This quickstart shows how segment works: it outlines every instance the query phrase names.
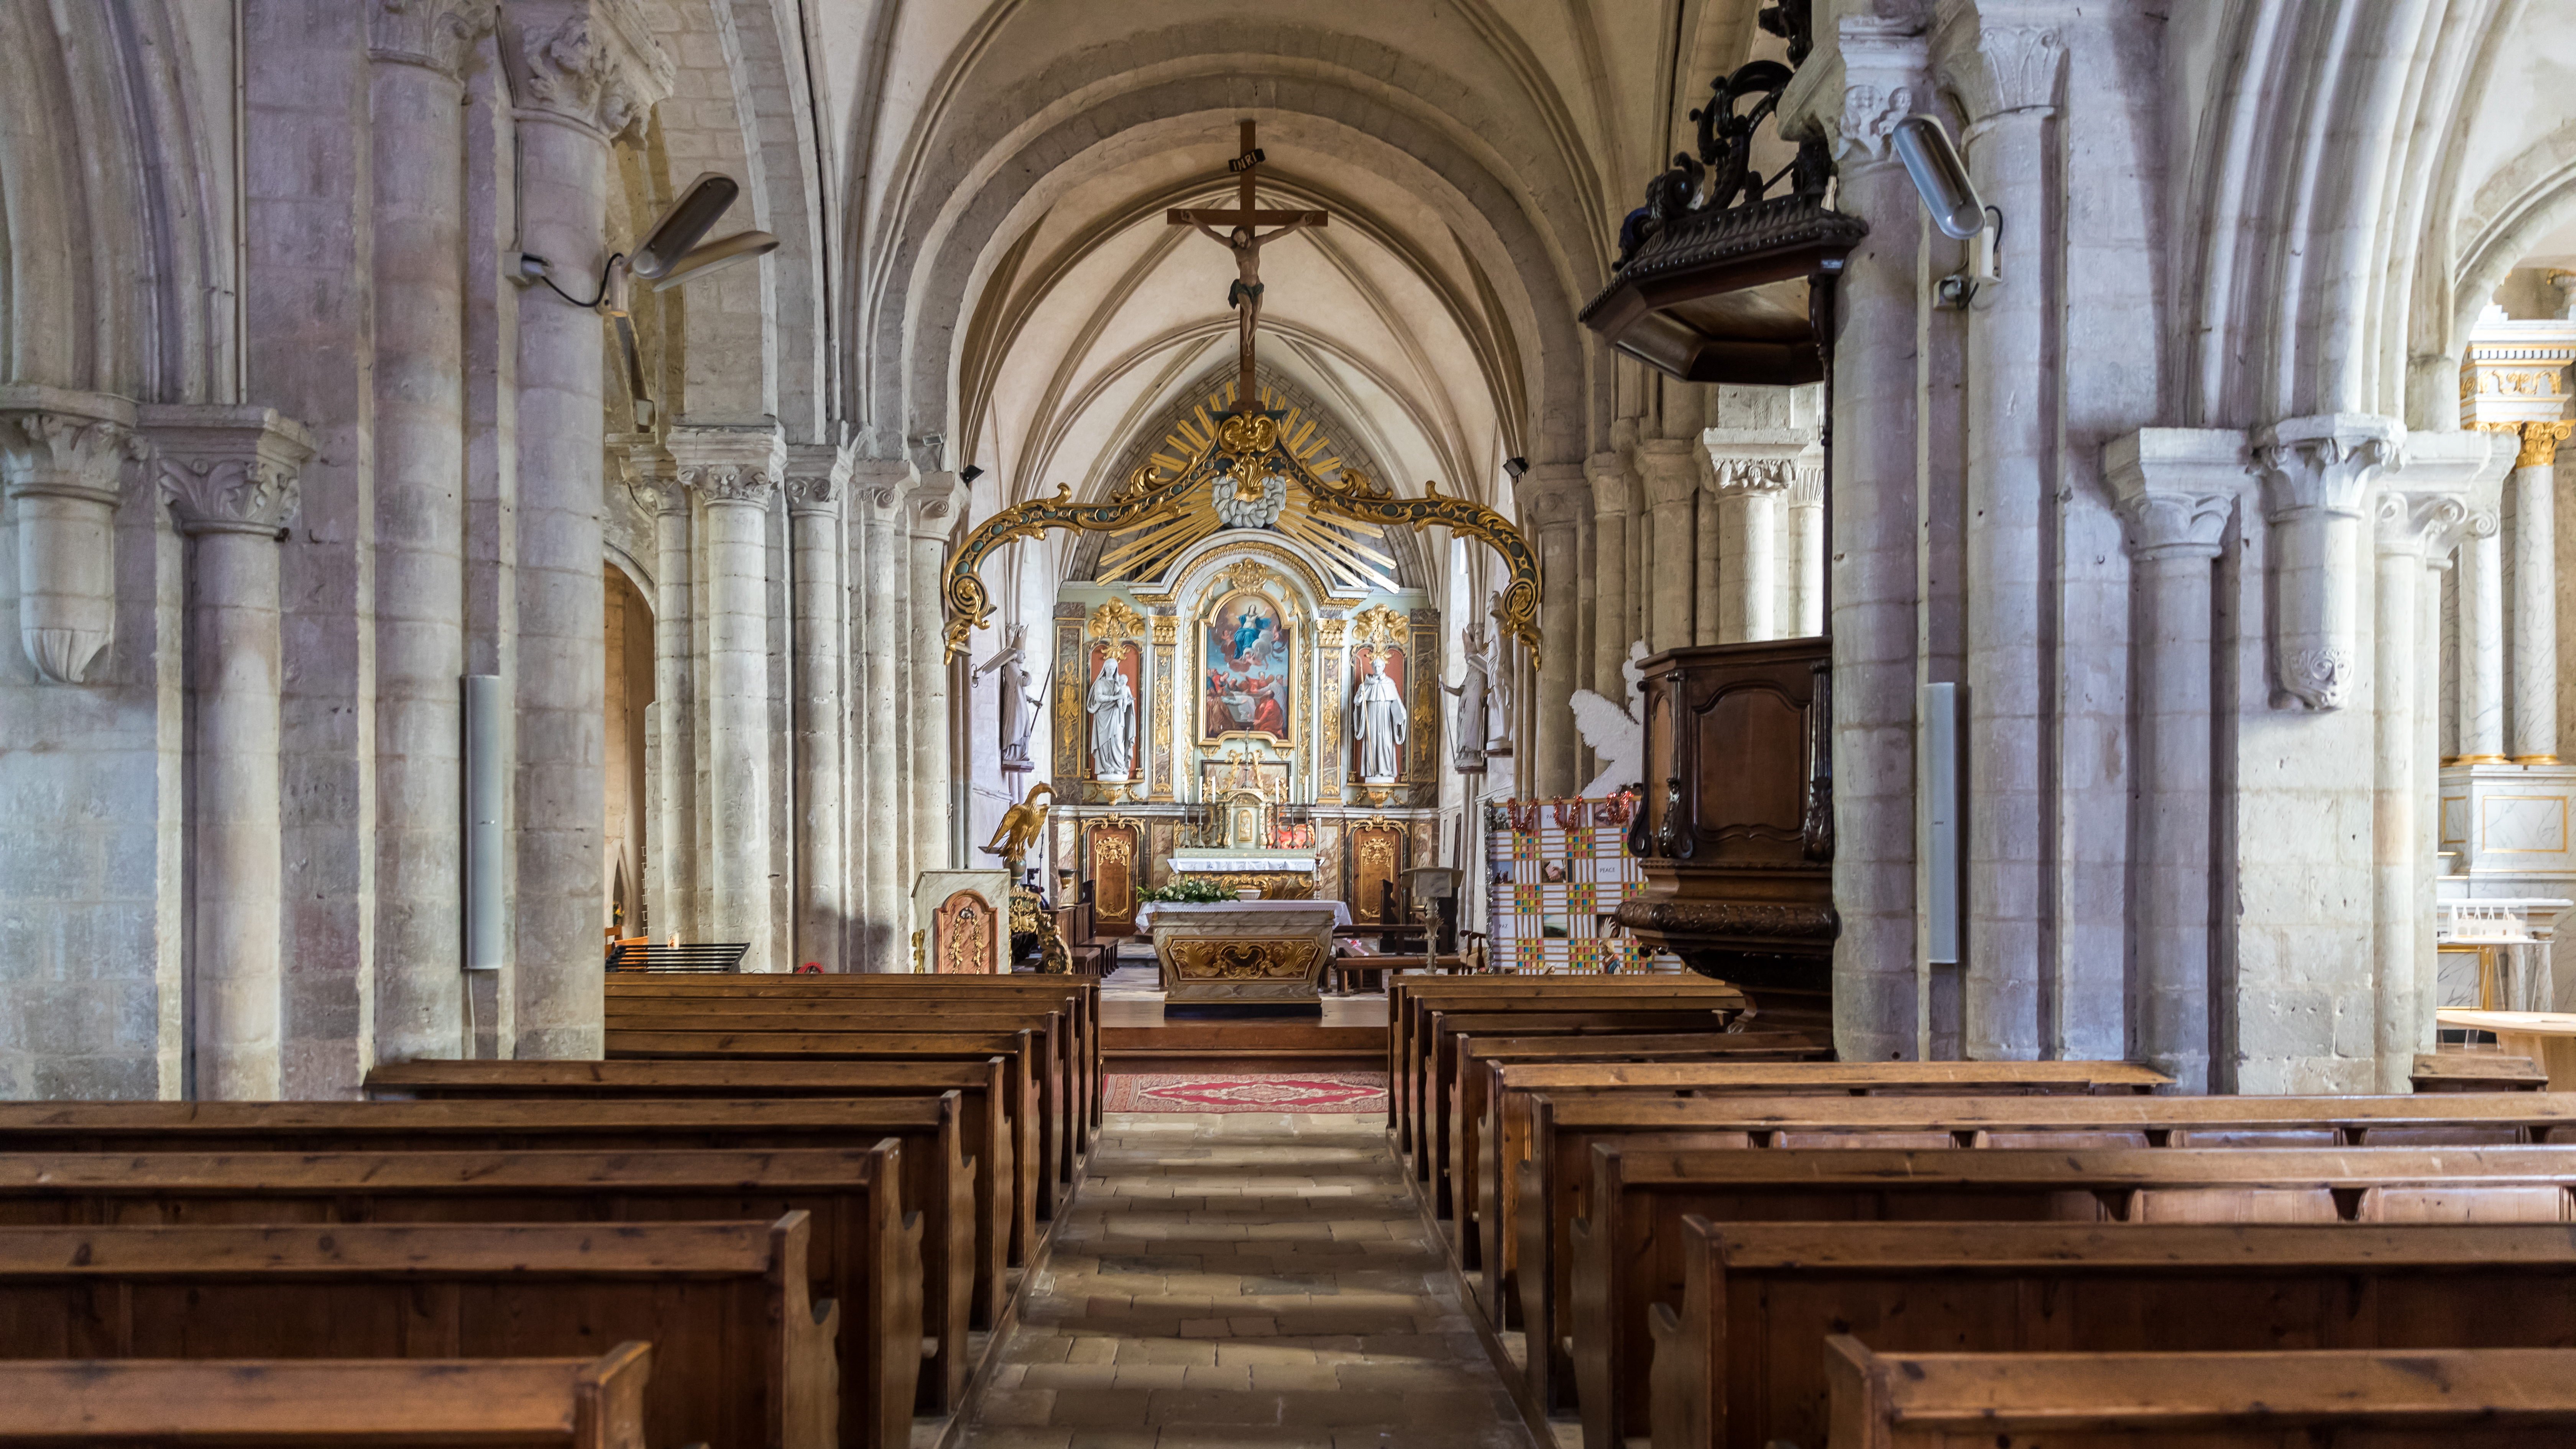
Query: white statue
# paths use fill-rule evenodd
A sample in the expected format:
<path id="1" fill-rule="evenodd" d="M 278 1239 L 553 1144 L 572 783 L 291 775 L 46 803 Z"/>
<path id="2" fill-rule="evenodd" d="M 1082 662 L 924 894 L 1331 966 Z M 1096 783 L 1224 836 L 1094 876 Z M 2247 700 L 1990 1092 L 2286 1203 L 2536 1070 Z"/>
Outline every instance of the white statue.
<path id="1" fill-rule="evenodd" d="M 1402 747 L 1407 737 L 1408 722 L 1404 703 L 1393 682 L 1385 674 L 1383 657 L 1371 658 L 1369 673 L 1363 677 L 1353 696 L 1351 730 L 1357 744 L 1362 782 L 1379 785 L 1393 782 L 1402 770 Z"/>
<path id="2" fill-rule="evenodd" d="M 1088 695 L 1087 709 L 1091 719 L 1091 752 L 1095 778 L 1104 782 L 1124 782 L 1131 776 L 1131 741 L 1135 696 L 1115 657 L 1105 657 Z"/>
<path id="3" fill-rule="evenodd" d="M 1485 754 L 1492 757 L 1506 757 L 1512 755 L 1514 719 L 1512 698 L 1515 685 L 1511 638 L 1506 634 L 1491 635 L 1487 679 L 1488 697 L 1487 712 L 1490 734 L 1484 745 Z M 1488 613 L 1499 617 L 1500 593 L 1495 593 Z M 1475 626 L 1480 636 L 1484 633 L 1480 622 Z"/>
<path id="4" fill-rule="evenodd" d="M 1032 767 L 1027 755 L 1027 742 L 1044 690 L 1035 695 L 1029 694 L 1024 649 L 1026 625 L 1014 623 L 1008 627 L 1006 647 L 974 671 L 974 678 L 998 670 L 1001 693 L 999 702 L 1000 760 L 1004 772 L 1025 771 Z"/>
<path id="5" fill-rule="evenodd" d="M 1595 752 L 1603 769 L 1580 793 L 1583 797 L 1605 797 L 1642 780 L 1645 742 L 1642 721 L 1642 669 L 1639 664 L 1650 652 L 1644 640 L 1634 642 L 1622 667 L 1627 701 L 1624 707 L 1591 690 L 1574 690 L 1570 702 L 1579 735 Z"/>
<path id="6" fill-rule="evenodd" d="M 1458 685 L 1442 685 L 1443 690 L 1459 699 L 1454 735 L 1458 768 L 1482 769 L 1492 725 L 1492 706 L 1496 691 L 1489 633 L 1481 623 L 1471 623 L 1462 631 L 1461 642 L 1466 672 Z"/>

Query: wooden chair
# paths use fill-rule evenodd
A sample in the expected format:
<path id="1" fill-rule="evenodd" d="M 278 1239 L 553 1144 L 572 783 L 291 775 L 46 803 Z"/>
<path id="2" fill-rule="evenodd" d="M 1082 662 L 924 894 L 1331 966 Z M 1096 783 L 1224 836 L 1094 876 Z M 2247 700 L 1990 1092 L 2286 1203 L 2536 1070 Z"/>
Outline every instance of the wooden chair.
<path id="1" fill-rule="evenodd" d="M 596 1359 L 421 1359 L 346 1361 L 215 1360 L 102 1362 L 87 1360 L 0 1363 L 0 1444 L 110 1446 L 289 1444 L 346 1445 L 367 1449 L 447 1449 L 463 1443 L 507 1449 L 647 1449 L 642 1407 L 653 1367 L 649 1344 L 624 1343 Z"/>

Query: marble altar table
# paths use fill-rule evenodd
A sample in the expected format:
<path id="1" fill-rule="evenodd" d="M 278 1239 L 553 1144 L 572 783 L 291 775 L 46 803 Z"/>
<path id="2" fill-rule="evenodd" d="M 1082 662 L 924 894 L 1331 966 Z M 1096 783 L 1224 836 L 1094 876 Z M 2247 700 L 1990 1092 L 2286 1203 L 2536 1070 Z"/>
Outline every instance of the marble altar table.
<path id="1" fill-rule="evenodd" d="M 1346 905 L 1337 901 L 1266 900 L 1200 903 L 1166 902 L 1141 908 L 1137 925 L 1153 938 L 1167 1004 L 1321 1005 L 1318 983 L 1332 954 L 1334 928 L 1350 923 Z"/>

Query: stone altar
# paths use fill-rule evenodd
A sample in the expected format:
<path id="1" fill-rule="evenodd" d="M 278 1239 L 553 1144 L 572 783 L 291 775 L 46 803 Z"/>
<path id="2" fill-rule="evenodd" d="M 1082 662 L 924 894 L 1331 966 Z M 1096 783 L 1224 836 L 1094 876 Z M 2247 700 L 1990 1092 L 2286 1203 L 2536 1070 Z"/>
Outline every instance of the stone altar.
<path id="1" fill-rule="evenodd" d="M 1340 901 L 1265 901 L 1226 903 L 1157 903 L 1139 912 L 1139 928 L 1151 932 L 1168 1005 L 1207 1004 L 1317 1005 L 1320 1009 L 1319 982 L 1332 954 L 1334 927 L 1349 923 L 1347 909 Z"/>

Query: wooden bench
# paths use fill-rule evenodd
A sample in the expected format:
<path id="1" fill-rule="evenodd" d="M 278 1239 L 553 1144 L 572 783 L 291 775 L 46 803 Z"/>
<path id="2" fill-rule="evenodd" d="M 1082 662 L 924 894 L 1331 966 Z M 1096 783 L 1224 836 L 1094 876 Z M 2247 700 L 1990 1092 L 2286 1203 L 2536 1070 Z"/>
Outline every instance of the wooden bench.
<path id="1" fill-rule="evenodd" d="M 2048 1445 L 2048 1449 L 2276 1449 L 2543 1449 L 2576 1439 L 2576 1351 L 2561 1349 L 2469 1349 L 2391 1353 L 2315 1351 L 2227 1354 L 1874 1354 L 1857 1338 L 1837 1334 L 1825 1343 L 1834 1449 L 1958 1449 L 1962 1446 Z"/>
<path id="2" fill-rule="evenodd" d="M 2563 1225 L 2372 1226 L 1822 1223 L 1713 1225 L 1686 1218 L 1680 1302 L 1652 1306 L 1652 1449 L 1756 1449 L 1773 1442 L 1825 1444 L 1830 1402 L 1819 1345 L 1843 1331 L 1884 1351 L 2252 1351 L 2287 1345 L 2342 1349 L 2514 1347 L 2576 1348 L 2576 1240 Z"/>
<path id="3" fill-rule="evenodd" d="M 2549 1088 L 2548 1076 L 2529 1058 L 2486 1051 L 2445 1051 L 2416 1054 L 2410 1074 L 2410 1084 L 2416 1093 L 2543 1091 Z"/>
<path id="4" fill-rule="evenodd" d="M 1684 1216 L 1695 1214 L 1721 1226 L 1760 1221 L 2383 1222 L 2562 1222 L 2570 1219 L 2576 1152 L 2561 1148 L 2330 1150 L 1933 1151 L 1811 1150 L 1673 1152 L 1623 1149 L 1595 1146 L 1589 1216 L 1572 1222 L 1571 1341 L 1585 1449 L 1616 1449 L 1649 1426 L 1648 1306 L 1680 1299 Z"/>
<path id="5" fill-rule="evenodd" d="M 840 1306 L 808 1299 L 809 1216 L 797 1211 L 772 1222 L 667 1223 L 473 1226 L 360 1224 L 211 1227 L 25 1227 L 0 1229 L 0 1359 L 368 1358 L 573 1356 L 625 1341 L 650 1342 L 661 1366 L 643 1395 L 645 1433 L 650 1444 L 731 1444 L 769 1449 L 832 1449 L 840 1410 L 833 1355 Z"/>
<path id="6" fill-rule="evenodd" d="M 609 1031 L 604 1036 L 609 1059 L 648 1061 L 720 1060 L 975 1061 L 999 1055 L 1005 1062 L 1006 1092 L 1015 1103 L 1014 1120 L 1023 1129 L 1015 1147 L 1019 1189 L 1033 1196 L 1024 1210 L 1037 1218 L 1050 1218 L 1071 1181 L 1063 1150 L 1066 1108 L 1061 1074 L 1051 1069 L 1037 1032 L 1020 1028 L 998 1031 L 822 1033 L 699 1031 Z"/>
<path id="7" fill-rule="evenodd" d="M 604 1047 L 608 1059 L 671 1055 L 670 1034 L 724 1033 L 758 1045 L 785 1036 L 907 1037 L 940 1038 L 1028 1031 L 1033 1037 L 1033 1073 L 1041 1097 L 1041 1147 L 1051 1165 L 1050 1184 L 1058 1196 L 1071 1185 L 1087 1143 L 1081 1105 L 1088 1095 L 1088 1071 L 1070 1050 L 1062 1012 L 928 1010 L 917 1012 L 889 1009 L 883 1005 L 763 1012 L 728 1003 L 701 1003 L 698 1010 L 657 1007 L 644 1010 L 611 1009 L 605 1020 Z M 727 1051 L 728 1055 L 763 1055 L 757 1051 Z"/>
<path id="8" fill-rule="evenodd" d="M 811 1149 L 860 1150 L 889 1137 L 901 1144 L 904 1208 L 922 1215 L 924 1332 L 940 1341 L 933 1371 L 943 1409 L 962 1396 L 970 1363 L 968 1330 L 997 1322 L 1006 1285 L 1000 1256 L 1009 1231 L 1006 1219 L 979 1220 L 974 1163 L 963 1154 L 959 1131 L 962 1092 L 953 1089 L 937 1097 L 844 1101 L 550 1102 L 0 1103 L 0 1153 L 472 1152 Z"/>
<path id="9" fill-rule="evenodd" d="M 0 1444 L 142 1449 L 146 1446 L 345 1445 L 371 1449 L 450 1449 L 464 1443 L 496 1449 L 650 1449 L 643 1425 L 643 1404 L 653 1372 L 650 1346 L 627 1342 L 595 1359 L 324 1361 L 223 1360 L 99 1362 L 83 1360 L 0 1363 Z"/>
<path id="10" fill-rule="evenodd" d="M 0 1155 L 0 1226 L 156 1225 L 730 1221 L 811 1212 L 810 1294 L 837 1304 L 841 1442 L 845 1449 L 904 1444 L 935 1348 L 920 1333 L 920 1222 L 900 1214 L 900 1147 L 890 1139 L 864 1151 L 525 1153 Z"/>
<path id="11" fill-rule="evenodd" d="M 361 1089 L 372 1101 L 585 1101 L 606 1104 L 652 1101 L 867 1099 L 934 1097 L 953 1089 L 961 1099 L 961 1137 L 975 1166 L 977 1219 L 1005 1224 L 1005 1262 L 1024 1266 L 1035 1246 L 1035 1162 L 1019 1144 L 1034 1140 L 1034 1123 L 1023 1120 L 1022 1101 L 1009 1087 L 1005 1060 L 991 1057 L 978 1061 L 936 1061 L 781 1063 L 757 1061 L 621 1062 L 546 1060 L 473 1061 L 435 1060 L 378 1066 L 369 1073 Z M 979 1268 L 979 1293 L 999 1295 Z"/>
<path id="12" fill-rule="evenodd" d="M 1095 1070 L 1101 1058 L 1099 982 L 1061 977 L 929 975 L 901 973 L 861 973 L 820 975 L 759 975 L 685 979 L 610 978 L 606 997 L 611 1004 L 690 999 L 760 1000 L 804 1002 L 878 999 L 886 997 L 935 1000 L 1038 1001 L 1071 1000 L 1076 1040 Z M 1088 1128 L 1095 1135 L 1101 1124 L 1097 1081 Z"/>
<path id="13" fill-rule="evenodd" d="M 1743 997 L 1730 987 L 1692 977 L 1647 983 L 1603 977 L 1517 978 L 1477 976 L 1457 978 L 1395 976 L 1388 981 L 1390 1125 L 1400 1154 L 1410 1163 L 1422 1147 L 1415 1126 L 1424 1087 L 1415 1070 L 1426 1046 L 1419 1038 L 1429 1009 L 1505 1011 L 1549 1009 L 1549 1004 L 1614 1007 L 1598 998 L 1641 998 L 1649 1009 L 1705 1000 L 1714 1009 L 1740 1009 Z"/>

